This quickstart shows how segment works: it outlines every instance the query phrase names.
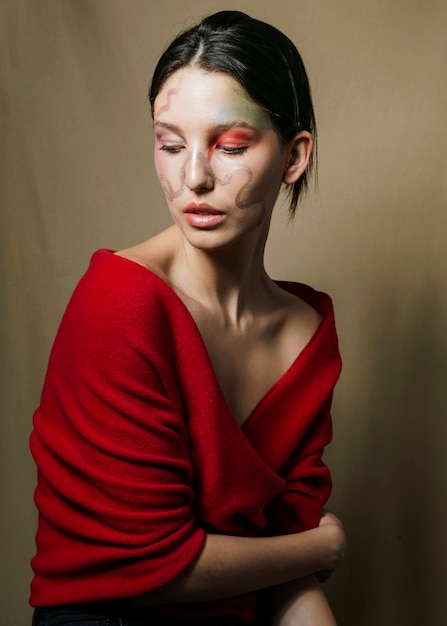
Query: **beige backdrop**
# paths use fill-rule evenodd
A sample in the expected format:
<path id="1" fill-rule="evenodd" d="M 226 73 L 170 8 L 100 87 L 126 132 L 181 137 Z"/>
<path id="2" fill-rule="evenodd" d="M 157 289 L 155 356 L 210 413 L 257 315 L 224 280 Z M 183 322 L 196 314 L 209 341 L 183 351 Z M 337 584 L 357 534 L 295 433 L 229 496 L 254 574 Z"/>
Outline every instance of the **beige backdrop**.
<path id="1" fill-rule="evenodd" d="M 446 618 L 447 438 L 445 393 L 447 366 L 446 160 L 447 150 L 447 4 L 441 0 L 239 0 L 235 2 L 192 0 L 3 0 L 0 6 L 1 184 L 0 248 L 2 277 L 1 336 L 2 364 L 0 460 L 1 464 L 1 623 L 5 626 L 24 626 L 29 623 L 28 590 L 36 516 L 32 500 L 35 472 L 28 450 L 28 438 L 53 336 L 69 295 L 96 247 L 122 248 L 149 236 L 170 223 L 152 168 L 150 121 L 145 91 L 156 57 L 170 38 L 208 12 L 237 7 L 278 26 L 296 42 L 308 66 L 313 86 L 320 134 L 319 193 L 311 194 L 292 225 L 287 224 L 285 209 L 278 207 L 266 260 L 273 277 L 305 281 L 334 295 L 345 368 L 334 406 L 335 440 L 326 457 L 334 470 L 335 490 L 330 504 L 344 519 L 349 537 L 348 559 L 327 587 L 341 626 L 444 626 Z"/>

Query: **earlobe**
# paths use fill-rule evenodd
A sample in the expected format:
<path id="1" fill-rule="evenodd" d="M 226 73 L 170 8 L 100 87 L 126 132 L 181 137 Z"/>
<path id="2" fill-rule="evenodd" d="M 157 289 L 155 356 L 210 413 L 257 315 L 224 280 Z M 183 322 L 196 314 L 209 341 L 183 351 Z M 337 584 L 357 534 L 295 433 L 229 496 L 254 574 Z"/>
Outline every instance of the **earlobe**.
<path id="1" fill-rule="evenodd" d="M 298 181 L 307 168 L 314 146 L 314 141 L 312 135 L 307 131 L 302 131 L 293 138 L 289 144 L 289 159 L 283 177 L 283 182 L 288 185 L 293 184 Z"/>

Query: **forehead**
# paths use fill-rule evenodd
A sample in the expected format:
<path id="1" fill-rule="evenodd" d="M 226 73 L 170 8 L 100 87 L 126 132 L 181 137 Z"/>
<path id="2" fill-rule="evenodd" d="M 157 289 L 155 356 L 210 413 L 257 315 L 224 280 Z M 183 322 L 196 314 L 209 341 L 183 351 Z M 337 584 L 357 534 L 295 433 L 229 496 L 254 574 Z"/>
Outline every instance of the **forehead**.
<path id="1" fill-rule="evenodd" d="M 173 117 L 184 119 L 185 123 L 198 118 L 209 121 L 212 119 L 217 124 L 237 119 L 262 129 L 270 127 L 270 118 L 268 113 L 260 106 L 252 100 L 240 83 L 231 76 L 222 72 L 211 72 L 195 67 L 189 67 L 178 70 L 169 77 L 158 94 L 154 104 L 154 121 L 169 121 Z"/>

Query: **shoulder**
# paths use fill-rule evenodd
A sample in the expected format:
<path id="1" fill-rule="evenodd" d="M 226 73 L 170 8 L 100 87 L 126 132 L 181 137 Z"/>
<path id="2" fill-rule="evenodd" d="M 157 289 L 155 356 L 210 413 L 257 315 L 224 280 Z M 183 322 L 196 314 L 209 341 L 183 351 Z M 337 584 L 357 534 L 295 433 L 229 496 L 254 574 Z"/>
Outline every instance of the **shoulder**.
<path id="1" fill-rule="evenodd" d="M 323 318 L 330 316 L 333 316 L 333 305 L 332 298 L 327 293 L 318 290 L 306 284 L 297 282 L 287 281 L 275 281 L 278 286 L 285 291 L 303 302 L 313 309 Z"/>
<path id="2" fill-rule="evenodd" d="M 170 327 L 174 327 L 177 318 L 183 315 L 178 303 L 178 297 L 161 278 L 139 263 L 122 257 L 111 250 L 99 249 L 92 255 L 89 266 L 79 282 L 70 300 L 63 318 L 64 325 L 79 329 L 89 329 L 101 334 L 116 333 L 123 337 L 136 334 L 140 332 L 156 334 L 162 331 L 168 332 Z"/>
<path id="3" fill-rule="evenodd" d="M 98 250 L 93 254 L 88 268 L 75 289 L 60 323 L 51 352 L 52 373 L 56 369 L 62 371 L 68 362 L 73 370 L 97 376 L 98 372 L 115 372 L 117 362 L 122 373 L 132 372 L 131 378 L 136 380 L 147 372 L 149 362 L 159 372 L 170 370 L 178 350 L 187 345 L 193 334 L 193 330 L 177 296 L 161 279 L 147 269 L 108 250 Z M 179 348 L 179 336 L 182 343 Z"/>
<path id="4" fill-rule="evenodd" d="M 137 306 L 140 301 L 159 299 L 166 296 L 163 281 L 147 268 L 131 260 L 127 259 L 108 249 L 99 249 L 92 255 L 88 268 L 78 284 L 75 294 L 96 302 L 105 306 L 110 305 Z"/>
<path id="5" fill-rule="evenodd" d="M 327 293 L 318 290 L 306 284 L 288 281 L 277 281 L 277 285 L 298 301 L 297 312 L 293 320 L 298 330 L 301 328 L 306 332 L 309 340 L 314 346 L 318 346 L 319 351 L 324 346 L 324 353 L 332 351 L 334 355 L 338 355 L 338 340 L 332 299 Z"/>
<path id="6" fill-rule="evenodd" d="M 116 252 L 115 255 L 133 263 L 154 274 L 163 280 L 166 284 L 170 284 L 169 277 L 170 273 L 170 269 L 179 246 L 178 237 L 178 230 L 175 226 L 169 228 L 141 243 L 125 249 Z"/>

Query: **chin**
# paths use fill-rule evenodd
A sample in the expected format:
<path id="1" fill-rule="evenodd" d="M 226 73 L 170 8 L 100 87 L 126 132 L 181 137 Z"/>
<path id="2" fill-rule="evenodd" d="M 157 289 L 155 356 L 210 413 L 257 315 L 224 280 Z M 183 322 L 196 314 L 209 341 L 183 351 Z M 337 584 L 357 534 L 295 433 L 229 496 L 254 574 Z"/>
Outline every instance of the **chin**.
<path id="1" fill-rule="evenodd" d="M 191 246 L 199 250 L 210 253 L 228 249 L 237 246 L 242 246 L 247 249 L 254 249 L 258 243 L 265 241 L 265 230 L 262 222 L 244 231 L 234 232 L 224 232 L 220 229 L 183 233 L 185 238 Z"/>

